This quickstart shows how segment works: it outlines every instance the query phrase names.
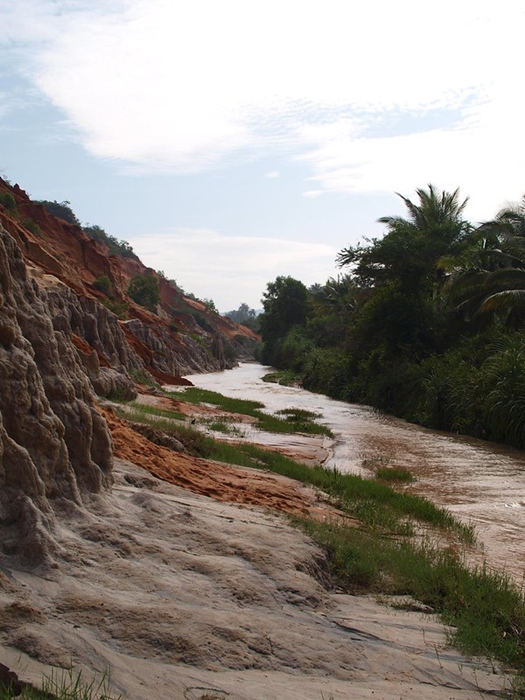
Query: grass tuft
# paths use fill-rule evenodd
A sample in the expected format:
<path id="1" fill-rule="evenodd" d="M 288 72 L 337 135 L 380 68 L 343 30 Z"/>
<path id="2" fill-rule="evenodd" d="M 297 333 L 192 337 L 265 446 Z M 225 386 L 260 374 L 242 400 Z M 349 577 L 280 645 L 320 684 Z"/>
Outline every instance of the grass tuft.
<path id="1" fill-rule="evenodd" d="M 410 483 L 414 481 L 414 478 L 412 474 L 408 469 L 401 467 L 380 467 L 376 469 L 375 478 L 387 482 L 399 482 Z"/>
<path id="2" fill-rule="evenodd" d="M 194 387 L 188 387 L 182 394 L 185 400 L 191 403 L 202 403 L 214 405 L 227 412 L 236 413 L 250 416 L 257 419 L 256 427 L 267 432 L 291 434 L 302 433 L 332 436 L 332 431 L 326 426 L 315 423 L 313 419 L 321 415 L 295 408 L 285 409 L 279 412 L 282 415 L 271 415 L 262 411 L 264 404 L 260 402 L 234 398 L 225 396 L 219 393 Z"/>
<path id="3" fill-rule="evenodd" d="M 452 638 L 455 645 L 468 654 L 487 656 L 517 669 L 521 674 L 525 674 L 525 598 L 507 577 L 484 568 L 470 569 L 448 550 L 443 551 L 426 544 L 421 546 L 377 536 L 373 533 L 332 523 L 320 523 L 302 519 L 295 522 L 321 546 L 327 554 L 331 574 L 339 586 L 352 593 L 379 593 L 397 595 L 408 595 L 429 606 L 442 617 L 444 622 L 457 628 Z"/>
<path id="4" fill-rule="evenodd" d="M 82 676 L 82 672 L 74 673 L 71 669 L 66 672 L 44 676 L 41 688 L 39 689 L 23 683 L 0 687 L 0 700 L 10 700 L 15 698 L 22 700 L 124 700 L 125 696 L 121 694 L 114 695 L 111 688 L 109 674 L 104 674 L 100 680 L 85 681 Z"/>

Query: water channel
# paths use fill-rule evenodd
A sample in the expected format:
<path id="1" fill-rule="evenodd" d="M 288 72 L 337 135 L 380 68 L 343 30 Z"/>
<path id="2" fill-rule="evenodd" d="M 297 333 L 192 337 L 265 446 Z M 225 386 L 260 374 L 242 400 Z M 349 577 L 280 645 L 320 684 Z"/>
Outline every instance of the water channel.
<path id="1" fill-rule="evenodd" d="M 445 506 L 464 522 L 474 524 L 479 541 L 483 543 L 488 565 L 505 570 L 521 585 L 525 579 L 525 452 L 471 438 L 422 428 L 391 416 L 381 414 L 368 407 L 345 403 L 295 387 L 286 387 L 261 381 L 270 368 L 254 363 L 243 363 L 238 368 L 220 373 L 193 375 L 189 377 L 196 386 L 234 397 L 262 401 L 270 413 L 292 406 L 322 413 L 319 421 L 331 427 L 335 437 L 331 453 L 325 464 L 341 471 L 371 476 L 378 465 L 407 467 L 416 478 L 416 482 L 408 488 L 413 492 L 427 497 L 437 504 Z"/>

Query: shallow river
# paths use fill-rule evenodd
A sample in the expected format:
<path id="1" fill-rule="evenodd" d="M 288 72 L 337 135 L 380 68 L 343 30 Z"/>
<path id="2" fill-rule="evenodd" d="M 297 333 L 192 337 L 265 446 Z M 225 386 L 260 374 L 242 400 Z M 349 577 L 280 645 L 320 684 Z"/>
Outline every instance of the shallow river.
<path id="1" fill-rule="evenodd" d="M 197 386 L 239 398 L 259 400 L 272 412 L 287 407 L 297 407 L 322 413 L 321 422 L 330 426 L 335 436 L 332 455 L 324 464 L 336 467 L 343 472 L 371 475 L 378 466 L 404 466 L 418 479 L 409 490 L 427 497 L 437 504 L 445 506 L 463 521 L 475 525 L 478 538 L 485 546 L 485 553 L 490 566 L 504 569 L 521 584 L 525 579 L 525 452 L 474 439 L 421 428 L 391 416 L 380 414 L 368 407 L 345 403 L 301 389 L 262 382 L 261 377 L 270 370 L 258 364 L 246 363 L 235 369 L 219 373 L 193 375 L 189 378 Z"/>

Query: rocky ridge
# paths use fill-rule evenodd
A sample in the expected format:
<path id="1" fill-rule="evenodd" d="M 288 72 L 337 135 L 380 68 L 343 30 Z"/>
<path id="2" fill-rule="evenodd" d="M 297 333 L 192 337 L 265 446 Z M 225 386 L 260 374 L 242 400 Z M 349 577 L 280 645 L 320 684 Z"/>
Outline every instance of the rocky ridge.
<path id="1" fill-rule="evenodd" d="M 128 373 L 141 374 L 162 382 L 176 383 L 180 375 L 206 371 L 216 371 L 234 366 L 238 357 L 247 357 L 257 341 L 257 336 L 253 332 L 206 308 L 204 303 L 187 297 L 161 274 L 145 266 L 137 259 L 113 255 L 107 246 L 88 237 L 81 228 L 49 214 L 43 205 L 32 201 L 18 185 L 12 187 L 0 179 L 0 223 L 18 244 L 31 275 L 41 287 L 46 289 L 51 301 L 50 309 L 56 316 L 54 323 L 89 345 L 75 340 L 77 349 L 90 355 L 95 350 L 101 370 L 97 369 L 94 357 L 85 362 L 90 378 L 99 394 L 104 395 L 126 390 L 133 383 Z M 160 293 L 160 301 L 154 312 L 134 302 L 128 295 L 129 282 L 136 275 L 153 277 Z M 101 292 L 100 279 L 107 280 L 109 289 Z"/>
<path id="2" fill-rule="evenodd" d="M 23 566 L 50 566 L 56 546 L 53 540 L 55 514 L 65 503 L 81 509 L 90 496 L 108 488 L 112 484 L 113 442 L 105 419 L 98 409 L 95 397 L 135 398 L 137 382 L 188 383 L 181 374 L 218 370 L 235 364 L 236 336 L 253 339 L 254 333 L 206 310 L 202 303 L 185 298 L 164 279 L 135 259 L 122 260 L 85 235 L 81 228 L 50 215 L 42 205 L 32 202 L 25 192 L 0 180 L 0 500 L 1 552 Z M 133 302 L 126 294 L 132 275 L 155 275 L 162 297 L 154 313 Z M 104 274 L 111 282 L 111 295 L 104 295 L 94 283 Z M 119 318 L 110 307 L 125 309 L 125 318 Z"/>

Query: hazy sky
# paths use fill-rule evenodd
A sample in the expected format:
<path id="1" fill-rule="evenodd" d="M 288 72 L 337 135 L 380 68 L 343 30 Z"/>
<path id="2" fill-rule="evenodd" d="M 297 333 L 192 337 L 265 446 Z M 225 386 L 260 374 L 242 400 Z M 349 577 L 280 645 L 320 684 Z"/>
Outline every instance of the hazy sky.
<path id="1" fill-rule="evenodd" d="M 415 0 L 300 0 L 0 0 L 0 173 L 25 188 L 34 199 L 69 200 L 78 217 L 130 242 L 143 261 L 201 297 L 213 298 L 221 312 L 237 308 L 242 301 L 257 309 L 267 282 L 287 273 L 312 285 L 338 273 L 333 263 L 338 250 L 366 236 L 382 235 L 376 218 L 405 211 L 394 192 L 409 196 L 427 182 L 471 196 L 467 216 L 474 222 L 492 217 L 501 206 L 525 193 L 523 47 L 525 6 L 519 0 L 443 0 L 438 4 Z"/>

